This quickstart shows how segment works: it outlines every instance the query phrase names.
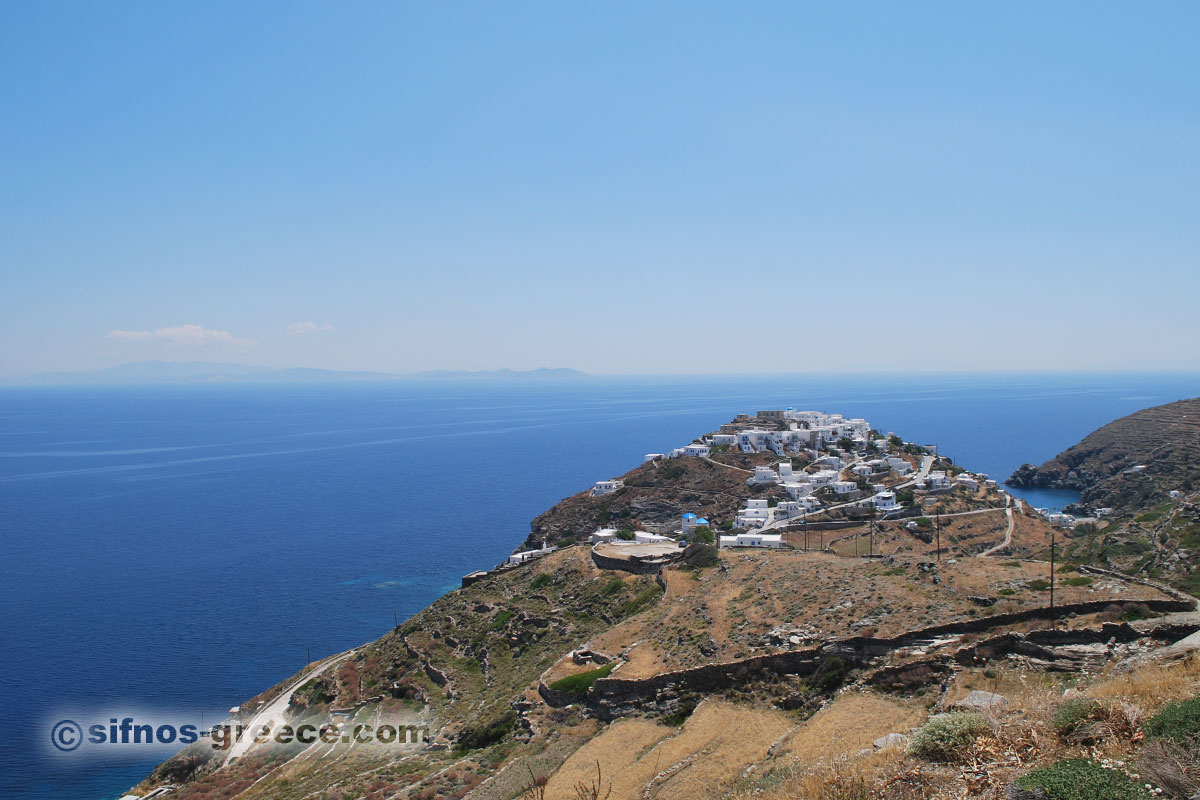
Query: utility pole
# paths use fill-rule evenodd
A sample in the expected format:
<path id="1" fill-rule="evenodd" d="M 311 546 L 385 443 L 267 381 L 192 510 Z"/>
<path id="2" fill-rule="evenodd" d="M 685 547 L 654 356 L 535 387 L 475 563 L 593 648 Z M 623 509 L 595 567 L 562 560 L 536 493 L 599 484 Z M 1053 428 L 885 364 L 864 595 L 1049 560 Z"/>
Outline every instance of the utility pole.
<path id="1" fill-rule="evenodd" d="M 936 510 L 936 522 L 935 526 L 936 538 L 936 560 L 940 563 L 941 557 L 940 534 L 940 505 Z"/>
<path id="2" fill-rule="evenodd" d="M 1049 605 L 1051 613 L 1051 626 L 1055 627 L 1054 608 L 1054 593 L 1055 571 L 1055 553 L 1056 541 L 1055 530 L 1052 526 L 1051 536 L 1050 553 L 1050 584 Z"/>
<path id="3" fill-rule="evenodd" d="M 874 552 L 873 547 L 874 538 L 875 530 L 876 525 L 873 519 L 870 526 L 869 552 L 869 556 L 873 557 Z"/>

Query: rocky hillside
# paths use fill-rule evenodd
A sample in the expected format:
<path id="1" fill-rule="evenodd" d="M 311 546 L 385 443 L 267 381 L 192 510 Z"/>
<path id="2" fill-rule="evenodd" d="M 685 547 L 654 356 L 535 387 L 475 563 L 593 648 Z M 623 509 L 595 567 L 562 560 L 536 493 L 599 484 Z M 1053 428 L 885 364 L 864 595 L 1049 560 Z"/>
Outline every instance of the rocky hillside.
<path id="1" fill-rule="evenodd" d="M 594 497 L 586 490 L 565 499 L 533 520 L 527 546 L 539 546 L 542 541 L 554 544 L 567 544 L 584 538 L 599 527 L 636 528 L 666 532 L 678 528 L 681 515 L 688 511 L 717 523 L 731 522 L 747 497 L 786 499 L 786 494 L 780 487 L 748 486 L 747 481 L 756 465 L 773 464 L 781 460 L 772 454 L 717 454 L 713 459 L 683 458 L 643 464 L 619 477 L 626 487 L 611 494 Z"/>
<path id="2" fill-rule="evenodd" d="M 1109 507 L 1121 512 L 1150 507 L 1163 500 L 1171 489 L 1189 490 L 1200 483 L 1200 397 L 1142 410 L 1106 425 L 1040 466 L 1024 464 L 1006 481 L 1010 485 L 1029 488 L 1061 488 L 1082 492 L 1081 506 L 1088 508 Z"/>

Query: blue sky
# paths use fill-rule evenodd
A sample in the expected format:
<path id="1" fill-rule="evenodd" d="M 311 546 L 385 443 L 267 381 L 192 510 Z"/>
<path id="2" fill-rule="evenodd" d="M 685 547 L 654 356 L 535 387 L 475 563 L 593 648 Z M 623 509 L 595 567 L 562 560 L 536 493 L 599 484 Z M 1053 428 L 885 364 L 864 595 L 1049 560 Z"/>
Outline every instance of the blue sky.
<path id="1" fill-rule="evenodd" d="M 1020 369 L 1200 368 L 1200 201 L 1199 6 L 1187 3 L 547 3 L 289 3 L 9 2 L 0 12 L 0 374 L 91 368 L 156 358 L 376 370 L 568 366 L 599 373 Z"/>

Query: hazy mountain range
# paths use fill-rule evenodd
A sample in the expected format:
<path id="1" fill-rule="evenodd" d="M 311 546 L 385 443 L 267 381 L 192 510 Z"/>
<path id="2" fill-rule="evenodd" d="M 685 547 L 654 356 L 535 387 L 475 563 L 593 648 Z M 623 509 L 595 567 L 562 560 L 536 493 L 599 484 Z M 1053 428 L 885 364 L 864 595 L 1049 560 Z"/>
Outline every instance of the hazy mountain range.
<path id="1" fill-rule="evenodd" d="M 557 380 L 585 378 L 587 373 L 567 368 L 541 368 L 529 370 L 504 369 L 480 371 L 456 370 L 438 370 L 410 373 L 393 373 L 297 368 L 280 369 L 231 363 L 147 361 L 132 363 L 91 371 L 41 373 L 15 378 L 0 379 L 0 383 L 8 385 L 119 385 L 152 384 L 241 383 L 304 383 L 415 380 Z"/>

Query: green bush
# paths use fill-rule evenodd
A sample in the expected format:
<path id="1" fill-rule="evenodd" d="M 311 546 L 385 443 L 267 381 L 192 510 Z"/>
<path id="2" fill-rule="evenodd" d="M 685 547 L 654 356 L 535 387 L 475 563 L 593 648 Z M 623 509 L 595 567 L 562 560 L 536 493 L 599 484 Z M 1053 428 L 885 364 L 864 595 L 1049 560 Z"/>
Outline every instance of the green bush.
<path id="1" fill-rule="evenodd" d="M 1037 579 L 1033 579 L 1026 582 L 1025 587 L 1028 589 L 1036 591 L 1043 591 L 1050 588 L 1050 582 L 1044 579 L 1039 578 Z"/>
<path id="2" fill-rule="evenodd" d="M 1106 769 L 1090 759 L 1077 758 L 1061 761 L 1049 766 L 1037 769 L 1017 780 L 1017 785 L 1026 789 L 1040 789 L 1045 792 L 1048 800 L 1147 800 L 1154 796 L 1121 772 L 1114 769 Z"/>
<path id="3" fill-rule="evenodd" d="M 628 529 L 621 529 L 616 532 L 615 537 L 622 540 L 631 541 L 635 539 L 635 535 L 633 531 Z"/>
<path id="4" fill-rule="evenodd" d="M 831 656 L 822 660 L 808 682 L 811 687 L 823 692 L 831 692 L 842 685 L 849 671 L 849 664 L 839 656 Z"/>
<path id="5" fill-rule="evenodd" d="M 1085 576 L 1075 576 L 1064 579 L 1062 582 L 1064 585 L 1076 587 L 1089 585 L 1093 583 L 1093 579 Z"/>
<path id="6" fill-rule="evenodd" d="M 916 522 L 919 528 L 926 529 L 933 527 L 933 522 L 930 518 L 922 516 L 916 519 Z"/>
<path id="7" fill-rule="evenodd" d="M 685 549 L 683 557 L 684 563 L 693 568 L 702 568 L 716 566 L 721 560 L 717 549 L 711 545 L 697 543 L 691 545 Z"/>
<path id="8" fill-rule="evenodd" d="M 1165 707 L 1156 715 L 1144 723 L 1143 729 L 1148 739 L 1166 739 L 1182 745 L 1187 745 L 1200 736 L 1200 696 L 1185 701 L 1174 703 Z"/>
<path id="9" fill-rule="evenodd" d="M 1060 735 L 1066 736 L 1074 732 L 1080 724 L 1092 718 L 1101 708 L 1099 701 L 1091 698 L 1079 697 L 1066 701 L 1056 709 L 1052 721 L 1053 726 Z"/>
<path id="10" fill-rule="evenodd" d="M 491 625 L 491 630 L 498 631 L 503 629 L 508 622 L 513 616 L 513 612 L 508 609 L 502 609 L 497 614 Z"/>
<path id="11" fill-rule="evenodd" d="M 598 668 L 570 675 L 553 682 L 548 686 L 551 690 L 580 695 L 585 694 L 598 679 L 608 676 L 616 666 L 616 661 Z"/>
<path id="12" fill-rule="evenodd" d="M 553 579 L 551 574 L 547 573 L 543 573 L 538 575 L 531 581 L 530 588 L 536 590 L 544 587 L 550 583 Z"/>
<path id="13" fill-rule="evenodd" d="M 457 738 L 456 749 L 461 750 L 469 750 L 485 748 L 504 739 L 513 728 L 517 719 L 515 712 L 507 712 L 495 720 L 477 725 L 465 727 Z"/>
<path id="14" fill-rule="evenodd" d="M 691 537 L 692 541 L 707 544 L 711 544 L 715 542 L 715 537 L 711 529 L 707 526 L 697 526 L 693 531 Z"/>
<path id="15" fill-rule="evenodd" d="M 619 593 L 625 589 L 625 582 L 619 578 L 614 578 L 604 585 L 602 592 L 605 596 L 611 596 Z"/>
<path id="16" fill-rule="evenodd" d="M 621 613 L 626 616 L 630 616 L 636 613 L 659 597 L 662 591 L 656 584 L 652 584 L 641 591 L 632 599 L 625 603 L 621 609 Z"/>
<path id="17" fill-rule="evenodd" d="M 988 723 L 979 713 L 962 711 L 939 715 L 932 718 L 914 734 L 908 748 L 908 754 L 931 760 L 950 760 L 957 750 L 972 743 L 975 738 L 988 730 Z"/>

